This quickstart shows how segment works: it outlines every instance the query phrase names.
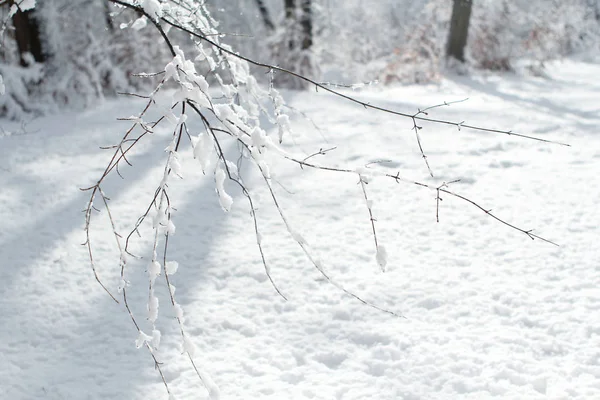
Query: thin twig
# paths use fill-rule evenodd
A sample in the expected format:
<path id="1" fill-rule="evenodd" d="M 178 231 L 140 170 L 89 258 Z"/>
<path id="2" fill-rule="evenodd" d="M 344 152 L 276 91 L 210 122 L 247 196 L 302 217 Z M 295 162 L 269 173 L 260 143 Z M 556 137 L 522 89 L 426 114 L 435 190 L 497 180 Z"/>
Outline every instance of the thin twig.
<path id="1" fill-rule="evenodd" d="M 379 246 L 378 242 L 376 229 L 375 224 L 375 219 L 373 215 L 372 208 L 372 202 L 369 200 L 366 189 L 366 184 L 368 183 L 361 174 L 358 174 L 359 178 L 359 182 L 361 186 L 362 191 L 365 202 L 369 215 L 370 222 L 372 230 L 376 253 L 379 251 Z M 381 266 L 382 270 L 384 269 L 384 266 Z"/>
<path id="2" fill-rule="evenodd" d="M 317 88 L 322 89 L 334 95 L 360 105 L 365 108 L 408 118 L 413 118 L 413 115 L 374 105 L 357 99 L 353 97 L 332 89 L 307 77 L 284 68 L 256 61 L 223 47 L 214 41 L 201 34 L 193 31 L 173 22 L 166 18 L 161 18 L 165 23 L 206 42 L 214 46 L 222 52 L 245 61 L 253 65 L 281 72 L 297 78 L 308 83 L 313 85 Z M 434 123 L 454 126 L 458 128 L 465 128 L 478 131 L 504 134 L 542 142 L 556 144 L 566 146 L 570 146 L 569 144 L 504 130 L 481 127 L 473 125 L 465 124 L 464 121 L 458 122 L 415 116 L 415 120 Z M 116 2 L 119 0 L 110 0 Z"/>

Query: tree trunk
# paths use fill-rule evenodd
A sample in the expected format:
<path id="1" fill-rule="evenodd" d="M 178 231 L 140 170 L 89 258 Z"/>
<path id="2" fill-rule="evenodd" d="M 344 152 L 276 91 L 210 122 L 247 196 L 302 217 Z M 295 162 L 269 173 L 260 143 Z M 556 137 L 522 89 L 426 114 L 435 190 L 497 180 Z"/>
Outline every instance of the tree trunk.
<path id="1" fill-rule="evenodd" d="M 296 0 L 284 0 L 285 15 L 286 21 L 294 20 L 295 16 Z"/>
<path id="2" fill-rule="evenodd" d="M 302 29 L 302 33 L 301 50 L 307 50 L 312 46 L 313 42 L 313 37 L 312 33 L 313 29 L 312 12 L 312 0 L 301 0 L 301 11 L 300 22 Z"/>
<path id="3" fill-rule="evenodd" d="M 115 32 L 115 28 L 112 16 L 111 17 L 111 12 L 110 5 L 109 1 L 104 1 L 104 9 L 105 21 L 107 29 L 111 32 Z"/>
<path id="4" fill-rule="evenodd" d="M 46 58 L 42 48 L 40 37 L 40 31 L 39 24 L 32 10 L 24 11 L 19 10 L 13 17 L 13 24 L 15 28 L 15 36 L 20 56 L 20 64 L 25 67 L 29 64 L 24 54 L 30 53 L 36 62 L 44 62 Z M 11 5 L 15 1 L 10 1 Z"/>
<path id="5" fill-rule="evenodd" d="M 472 0 L 453 0 L 453 7 L 449 34 L 447 46 L 447 57 L 451 57 L 461 62 L 465 63 L 465 49 L 467 42 L 469 25 L 472 8 Z"/>
<path id="6" fill-rule="evenodd" d="M 296 0 L 285 0 L 284 6 L 285 14 L 285 26 L 288 31 L 288 49 L 291 51 L 296 48 L 295 39 L 294 41 L 296 35 L 294 34 L 296 19 Z"/>
<path id="7" fill-rule="evenodd" d="M 271 18 L 269 11 L 264 2 L 264 0 L 255 0 L 255 1 L 260 13 L 266 28 L 270 31 L 274 31 L 275 30 L 275 26 Z"/>
<path id="8" fill-rule="evenodd" d="M 284 28 L 284 33 L 281 37 L 281 40 L 276 47 L 276 57 L 281 65 L 288 69 L 305 76 L 311 76 L 315 74 L 316 70 L 316 65 L 313 58 L 312 50 L 314 38 L 313 33 L 313 19 L 312 0 L 284 0 L 284 9 L 285 13 Z M 283 75 L 279 75 L 276 79 L 276 83 L 285 87 L 295 89 L 301 89 L 307 87 L 306 83 L 298 79 Z"/>
<path id="9" fill-rule="evenodd" d="M 291 36 L 293 39 L 289 43 L 290 50 L 306 50 L 311 48 L 313 43 L 313 39 L 312 0 L 300 0 L 299 6 L 296 0 L 285 0 L 284 4 L 286 24 L 293 33 Z"/>

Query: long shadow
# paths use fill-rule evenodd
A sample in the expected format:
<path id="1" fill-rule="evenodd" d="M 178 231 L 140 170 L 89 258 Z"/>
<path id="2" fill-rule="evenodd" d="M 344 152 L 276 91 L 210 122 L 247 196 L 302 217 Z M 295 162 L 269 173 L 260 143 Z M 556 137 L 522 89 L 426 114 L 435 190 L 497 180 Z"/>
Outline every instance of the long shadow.
<path id="1" fill-rule="evenodd" d="M 74 195 L 57 209 L 45 211 L 35 222 L 11 233 L 0 249 L 1 268 L 0 273 L 0 351 L 4 356 L 4 365 L 8 372 L 2 380 L 2 391 L 11 398 L 88 399 L 134 398 L 137 386 L 156 383 L 158 379 L 147 353 L 134 347 L 135 332 L 123 308 L 110 300 L 98 285 L 88 283 L 94 280 L 84 249 L 76 246 L 83 241 L 83 208 L 89 195 L 79 192 L 73 181 Z M 184 197 L 190 200 L 206 198 L 206 204 L 189 208 L 201 213 L 204 225 L 210 226 L 210 234 L 203 235 L 201 249 L 207 250 L 218 235 L 224 218 L 216 201 L 211 206 L 209 199 L 215 200 L 211 180 L 207 179 L 208 186 L 199 185 Z M 158 138 L 160 143 L 146 153 L 133 156 L 130 160 L 136 167 L 126 172 L 127 181 L 111 180 L 105 190 L 112 195 L 114 203 L 125 200 L 123 190 L 145 177 L 148 167 L 163 159 L 163 142 Z M 10 179 L 24 184 L 32 210 L 42 210 L 50 187 L 35 177 L 16 176 Z M 202 280 L 202 270 L 195 270 L 191 276 L 181 275 L 193 281 Z M 187 229 L 182 225 L 179 235 L 185 235 Z M 27 152 L 27 146 L 21 148 L 15 143 L 17 150 Z M 178 217 L 186 221 L 186 213 L 180 212 Z M 72 236 L 77 236 L 78 243 L 72 243 Z M 95 287 L 96 292 L 89 293 L 89 287 Z M 95 151 L 84 147 L 81 151 Z M 134 295 L 132 301 L 142 298 Z M 123 131 L 120 125 L 113 128 Z M 81 235 L 73 235 L 80 230 Z"/>
<path id="2" fill-rule="evenodd" d="M 88 322 L 80 308 L 86 301 L 83 295 L 75 290 L 83 277 L 94 280 L 91 271 L 81 256 L 68 263 L 56 253 L 67 254 L 69 258 L 78 255 L 72 250 L 76 243 L 68 243 L 67 238 L 72 232 L 80 230 L 83 225 L 83 215 L 80 211 L 85 206 L 87 194 L 79 192 L 76 181 L 70 188 L 71 192 L 63 195 L 71 200 L 54 209 L 45 209 L 44 204 L 47 196 L 57 195 L 55 187 L 36 176 L 16 171 L 9 165 L 6 169 L 10 175 L 6 180 L 8 184 L 18 185 L 33 217 L 29 223 L 5 236 L 0 249 L 0 257 L 3 266 L 0 270 L 0 313 L 2 321 L 0 325 L 0 344 L 6 365 L 16 370 L 9 379 L 3 379 L 4 392 L 15 398 L 41 398 L 82 398 L 87 389 L 95 383 L 82 381 L 81 393 L 64 392 L 64 382 L 72 381 L 79 371 L 90 370 L 98 354 L 86 354 L 86 347 L 76 342 L 80 338 L 92 338 L 99 332 L 98 327 Z M 66 162 L 71 162 L 80 151 L 93 151 L 85 145 L 90 143 L 77 137 L 79 127 L 73 124 L 68 133 L 59 131 L 50 117 L 44 121 L 52 130 L 41 130 L 28 137 L 13 137 L 13 143 L 4 142 L 3 152 L 14 151 L 27 155 L 33 160 L 43 151 L 47 154 L 64 152 L 62 146 L 70 141 L 83 143 L 83 149 L 71 147 L 77 153 L 70 156 L 62 155 Z M 74 293 L 83 297 L 70 298 L 59 311 L 41 299 L 61 291 L 69 298 Z M 97 310 L 93 310 L 94 319 L 106 323 L 108 316 L 116 312 L 109 302 L 101 301 Z M 129 174 L 130 183 L 143 177 L 144 167 L 140 167 Z M 138 164 L 148 164 L 147 154 L 131 158 Z M 80 323 L 88 327 L 87 332 L 75 334 Z M 48 276 L 47 270 L 54 267 L 59 279 Z M 55 146 L 46 148 L 57 130 L 61 134 L 54 137 Z M 119 185 L 109 184 L 107 190 L 116 191 Z M 94 349 L 95 344 L 86 343 L 88 349 Z M 83 232 L 77 240 L 83 241 Z M 87 137 L 92 143 L 95 139 Z"/>
<path id="3" fill-rule="evenodd" d="M 23 224 L 19 230 L 4 232 L 0 239 L 0 260 L 11 268 L 0 268 L 0 295 L 10 288 L 11 281 L 16 273 L 24 274 L 27 269 L 32 268 L 31 262 L 47 254 L 55 247 L 55 243 L 77 228 L 82 230 L 82 243 L 84 238 L 83 231 L 84 216 L 82 212 L 89 198 L 89 193 L 79 191 L 80 188 L 90 184 L 99 177 L 104 166 L 111 156 L 107 153 L 102 165 L 97 167 L 84 165 L 83 168 L 96 169 L 98 173 L 83 170 L 92 178 L 72 178 L 68 184 L 68 193 L 58 193 L 54 184 L 32 174 L 12 170 L 10 165 L 6 168 L 7 172 L 3 177 L 4 185 L 14 185 L 23 195 L 25 206 L 33 216 L 29 224 Z M 96 144 L 88 144 L 96 142 L 100 132 L 93 137 L 87 137 L 85 141 L 78 136 L 89 132 L 80 133 L 78 126 L 72 126 L 70 132 L 59 137 L 51 137 L 56 128 L 48 132 L 38 132 L 27 138 L 35 142 L 39 142 L 35 135 L 43 136 L 41 145 L 33 146 L 31 142 L 19 143 L 20 138 L 15 138 L 15 149 L 3 146 L 0 157 L 3 161 L 7 159 L 6 153 L 14 151 L 31 154 L 29 160 L 34 160 L 38 155 L 56 153 L 61 157 L 61 161 L 68 165 L 76 164 L 82 154 L 100 152 Z M 148 168 L 154 166 L 154 160 L 163 155 L 155 149 L 149 147 L 148 152 L 135 155 L 129 159 L 135 167 L 126 170 L 127 180 L 110 179 L 105 187 L 106 193 L 115 194 L 144 177 Z M 46 198 L 52 196 L 56 198 L 71 198 L 56 209 L 44 208 Z M 60 146 L 70 141 L 84 143 L 82 148 L 74 148 L 70 153 Z M 115 141 L 123 130 L 123 124 L 115 124 L 106 128 L 118 132 Z M 54 148 L 45 147 L 60 139 L 65 143 L 54 143 Z M 105 144 L 110 143 L 108 137 L 105 141 L 97 141 Z M 157 142 L 161 143 L 161 138 L 153 138 Z"/>
<path id="4" fill-rule="evenodd" d="M 513 94 L 507 93 L 499 89 L 498 85 L 493 82 L 480 82 L 468 77 L 454 76 L 448 76 L 447 78 L 452 81 L 461 86 L 465 86 L 469 88 L 489 95 L 494 96 L 509 102 L 526 106 L 531 106 L 539 110 L 561 117 L 571 116 L 577 119 L 600 119 L 599 111 L 584 111 L 557 104 L 545 98 L 535 95 L 524 97 Z M 549 79 L 547 86 L 542 87 L 547 90 L 550 85 L 557 93 L 566 90 L 567 86 L 564 82 L 557 82 Z"/>
<path id="5" fill-rule="evenodd" d="M 393 97 L 385 98 L 380 94 L 372 94 L 368 92 L 343 92 L 359 100 L 375 106 L 409 115 L 415 114 L 421 109 L 452 100 L 441 96 L 440 99 L 433 103 L 417 99 L 416 97 L 414 101 L 407 101 L 400 98 Z M 348 111 L 355 114 L 365 113 L 365 115 L 378 116 L 384 121 L 397 123 L 400 130 L 406 133 L 411 133 L 412 127 L 412 120 L 408 117 L 401 116 L 367 108 L 355 103 L 331 94 L 327 93 L 321 91 L 313 95 L 325 97 L 315 104 L 321 104 L 321 101 L 327 101 L 331 107 L 338 107 L 342 106 L 347 107 Z M 464 119 L 460 117 L 464 106 L 469 106 L 468 102 L 463 104 L 437 108 L 435 110 L 429 111 L 428 118 L 445 120 L 458 123 Z M 373 134 L 372 118 L 362 122 L 355 122 L 352 127 L 363 129 L 365 134 Z M 344 118 L 336 120 L 327 120 L 327 125 L 334 125 L 337 123 L 346 124 L 348 119 Z M 473 110 L 471 107 L 468 111 L 470 115 L 487 114 L 483 111 Z M 432 126 L 442 126 L 438 124 L 421 121 L 419 124 L 425 127 Z M 326 139 L 335 144 L 336 136 L 329 135 Z M 303 107 L 305 111 L 310 111 L 314 105 Z M 412 140 L 412 133 L 410 136 Z"/>

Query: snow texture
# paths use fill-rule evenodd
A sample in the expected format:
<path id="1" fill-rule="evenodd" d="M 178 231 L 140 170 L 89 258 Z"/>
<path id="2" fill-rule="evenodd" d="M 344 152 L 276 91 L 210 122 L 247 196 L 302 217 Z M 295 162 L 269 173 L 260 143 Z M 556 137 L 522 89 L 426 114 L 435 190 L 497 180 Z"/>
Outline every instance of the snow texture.
<path id="1" fill-rule="evenodd" d="M 98 274 L 109 288 L 126 287 L 132 310 L 142 325 L 138 333 L 122 305 L 114 303 L 95 281 L 84 246 L 82 209 L 88 196 L 78 189 L 96 181 L 108 159 L 98 147 L 117 142 L 125 126 L 115 118 L 137 113 L 140 100 L 110 101 L 83 113 L 64 113 L 31 121 L 23 135 L 0 135 L 0 295 L 0 397 L 8 399 L 45 399 L 159 400 L 168 398 L 146 348 L 145 343 L 155 349 L 175 399 L 229 398 L 234 399 L 582 399 L 600 399 L 600 255 L 599 248 L 600 148 L 598 102 L 600 66 L 571 60 L 548 64 L 548 78 L 493 75 L 445 78 L 437 85 L 356 91 L 364 100 L 411 113 L 431 105 L 468 97 L 470 101 L 430 111 L 430 116 L 510 129 L 572 144 L 568 148 L 508 136 L 426 124 L 419 134 L 436 178 L 429 178 L 409 122 L 373 112 L 319 93 L 294 93 L 289 104 L 311 116 L 324 134 L 315 133 L 310 122 L 293 117 L 294 130 L 304 132 L 293 144 L 281 144 L 290 153 L 337 146 L 336 151 L 310 159 L 330 165 L 347 165 L 352 170 L 377 160 L 389 160 L 369 167 L 437 185 L 461 178 L 449 188 L 470 197 L 509 221 L 559 243 L 559 248 L 518 234 L 465 203 L 443 195 L 436 224 L 436 192 L 380 177 L 368 185 L 369 197 L 377 206 L 377 235 L 388 251 L 385 275 L 375 266 L 372 232 L 355 174 L 340 175 L 301 168 L 282 162 L 273 166 L 281 185 L 272 184 L 299 239 L 310 243 L 335 281 L 369 301 L 404 315 L 406 319 L 393 317 L 362 305 L 322 279 L 287 231 L 263 186 L 264 180 L 253 164 L 242 164 L 240 171 L 257 201 L 261 235 L 273 279 L 289 300 L 277 296 L 264 273 L 251 216 L 240 191 L 224 192 L 224 169 L 218 168 L 219 197 L 215 195 L 212 171 L 204 175 L 193 155 L 206 162 L 200 141 L 194 151 L 184 145 L 178 154 L 186 179 L 168 181 L 177 233 L 170 241 L 170 256 L 182 265 L 170 279 L 186 315 L 185 337 L 172 317 L 181 311 L 161 313 L 155 328 L 147 321 L 148 273 L 160 273 L 160 266 L 129 256 L 127 282 L 121 279 L 110 223 L 97 222 L 94 236 Z M 130 228 L 153 195 L 165 169 L 154 162 L 161 157 L 172 132 L 158 127 L 128 158 L 135 165 L 105 185 L 120 229 Z M 193 356 L 208 391 L 203 390 L 182 348 Z M 164 308 L 172 303 L 163 283 L 154 293 Z M 2 119 L 2 131 L 19 132 L 19 125 Z M 148 253 L 152 243 L 141 241 L 137 246 Z M 164 270 L 173 274 L 174 264 L 167 263 Z"/>

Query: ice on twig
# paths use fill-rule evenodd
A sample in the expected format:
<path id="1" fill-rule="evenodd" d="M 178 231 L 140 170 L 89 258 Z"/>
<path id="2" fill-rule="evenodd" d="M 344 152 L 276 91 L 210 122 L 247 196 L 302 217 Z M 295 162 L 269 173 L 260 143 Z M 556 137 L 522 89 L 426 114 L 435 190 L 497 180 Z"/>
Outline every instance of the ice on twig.
<path id="1" fill-rule="evenodd" d="M 143 16 L 139 18 L 131 25 L 131 28 L 134 30 L 140 30 L 146 27 L 147 25 L 147 18 L 144 16 Z"/>
<path id="2" fill-rule="evenodd" d="M 215 383 L 210 376 L 210 375 L 203 371 L 199 371 L 199 373 L 205 386 L 209 393 L 209 396 L 211 400 L 219 400 L 220 398 L 220 391 L 218 387 Z"/>
<path id="3" fill-rule="evenodd" d="M 155 349 L 158 349 L 161 339 L 161 333 L 158 329 L 154 329 L 152 332 L 152 344 Z"/>
<path id="4" fill-rule="evenodd" d="M 177 152 L 173 151 L 169 160 L 169 165 L 171 169 L 174 174 L 180 177 L 182 176 L 181 171 L 182 169 L 181 164 L 179 160 L 179 156 Z"/>
<path id="5" fill-rule="evenodd" d="M 302 235 L 296 231 L 290 229 L 289 232 L 293 239 L 301 245 L 306 244 L 306 242 Z"/>
<path id="6" fill-rule="evenodd" d="M 194 357 L 196 349 L 196 346 L 188 336 L 187 334 L 184 334 L 183 337 L 182 347 L 183 351 L 188 353 L 190 357 Z"/>
<path id="7" fill-rule="evenodd" d="M 143 0 L 141 4 L 145 12 L 155 20 L 158 22 L 163 15 L 163 12 L 161 4 L 158 0 Z"/>
<path id="8" fill-rule="evenodd" d="M 172 275 L 176 273 L 179 267 L 179 265 L 177 261 L 168 261 L 165 265 L 165 270 L 168 275 Z"/>
<path id="9" fill-rule="evenodd" d="M 156 321 L 158 317 L 159 301 L 157 297 L 153 295 L 152 295 L 149 300 L 148 305 L 148 318 L 151 322 L 155 322 Z"/>
<path id="10" fill-rule="evenodd" d="M 176 228 L 173 222 L 172 223 L 172 219 L 169 218 L 166 227 L 166 231 L 168 234 L 169 235 L 174 235 Z"/>
<path id="11" fill-rule="evenodd" d="M 289 116 L 285 114 L 280 114 L 277 116 L 277 120 L 279 139 L 280 144 L 283 140 L 284 135 L 290 132 L 291 132 L 291 128 Z"/>
<path id="12" fill-rule="evenodd" d="M 251 135 L 252 141 L 253 146 L 258 147 L 263 147 L 267 145 L 268 145 L 268 138 L 266 132 L 262 129 L 256 126 L 253 130 Z"/>
<path id="13" fill-rule="evenodd" d="M 224 211 L 230 211 L 233 201 L 232 197 L 225 192 L 224 183 L 226 176 L 225 170 L 218 168 L 215 173 L 216 188 L 219 196 L 219 202 Z"/>
<path id="14" fill-rule="evenodd" d="M 144 333 L 143 331 L 139 330 L 139 334 L 135 342 L 136 348 L 139 348 L 143 346 L 146 342 L 150 342 L 152 339 L 152 337 Z"/>
<path id="15" fill-rule="evenodd" d="M 174 313 L 176 318 L 181 319 L 183 319 L 184 313 L 182 307 L 177 303 L 176 302 L 173 306 Z"/>
<path id="16" fill-rule="evenodd" d="M 149 268 L 148 267 L 148 272 L 151 277 L 159 275 L 161 271 L 161 266 L 159 262 L 155 260 L 151 262 Z"/>
<path id="17" fill-rule="evenodd" d="M 118 293 L 121 293 L 128 285 L 129 287 L 129 282 L 123 279 L 121 279 L 118 286 Z"/>
<path id="18" fill-rule="evenodd" d="M 382 271 L 386 271 L 387 259 L 387 252 L 384 246 L 382 245 L 378 245 L 377 248 L 376 260 Z"/>
<path id="19" fill-rule="evenodd" d="M 194 157 L 200 162 L 203 172 L 207 169 L 210 164 L 210 157 L 214 150 L 214 146 L 213 139 L 208 133 L 202 133 L 197 136 L 192 138 L 193 151 Z"/>

